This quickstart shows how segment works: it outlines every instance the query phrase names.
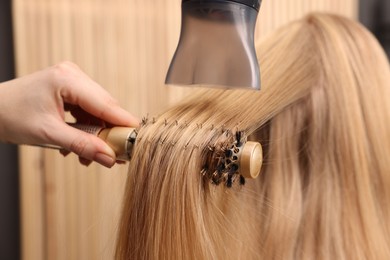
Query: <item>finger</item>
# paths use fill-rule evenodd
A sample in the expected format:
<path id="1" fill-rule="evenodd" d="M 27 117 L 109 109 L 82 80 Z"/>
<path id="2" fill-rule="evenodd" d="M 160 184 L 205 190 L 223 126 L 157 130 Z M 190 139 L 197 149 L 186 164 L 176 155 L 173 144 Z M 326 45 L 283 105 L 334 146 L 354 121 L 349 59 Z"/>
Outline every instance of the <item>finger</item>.
<path id="1" fill-rule="evenodd" d="M 54 143 L 59 145 L 63 147 L 67 150 L 75 153 L 81 157 L 87 160 L 92 160 L 97 162 L 101 164 L 106 167 L 111 167 L 115 164 L 116 158 L 114 151 L 102 140 L 95 136 L 74 128 L 64 123 L 57 127 L 62 129 L 55 131 L 55 133 L 61 133 L 60 135 L 52 137 Z"/>
<path id="2" fill-rule="evenodd" d="M 106 90 L 105 90 L 99 85 L 88 77 L 87 75 L 80 71 L 79 73 L 73 74 L 71 78 L 66 81 L 66 85 L 61 90 L 61 96 L 65 102 L 67 102 L 71 104 L 80 106 L 82 109 L 96 117 L 115 125 L 126 126 L 139 126 L 139 120 L 128 112 L 119 106 L 117 101 L 112 98 Z"/>

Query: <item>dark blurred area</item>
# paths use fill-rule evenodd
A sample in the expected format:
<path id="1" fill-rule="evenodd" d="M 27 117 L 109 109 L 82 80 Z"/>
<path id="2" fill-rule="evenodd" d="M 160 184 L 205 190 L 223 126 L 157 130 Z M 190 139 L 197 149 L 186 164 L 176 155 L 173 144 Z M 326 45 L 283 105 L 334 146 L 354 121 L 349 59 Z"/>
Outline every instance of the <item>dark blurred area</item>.
<path id="1" fill-rule="evenodd" d="M 359 17 L 360 21 L 374 33 L 385 49 L 387 53 L 388 57 L 390 57 L 390 0 L 361 0 L 360 3 L 359 13 Z"/>
<path id="2" fill-rule="evenodd" d="M 20 231 L 19 197 L 18 164 L 18 153 L 17 146 L 13 145 L 0 143 L 0 259 L 6 259 L 15 260 L 20 259 Z M 14 57 L 12 31 L 11 0 L 0 0 L 0 82 L 7 81 L 15 77 L 14 68 Z M 0 96 L 0 102 L 4 102 Z"/>

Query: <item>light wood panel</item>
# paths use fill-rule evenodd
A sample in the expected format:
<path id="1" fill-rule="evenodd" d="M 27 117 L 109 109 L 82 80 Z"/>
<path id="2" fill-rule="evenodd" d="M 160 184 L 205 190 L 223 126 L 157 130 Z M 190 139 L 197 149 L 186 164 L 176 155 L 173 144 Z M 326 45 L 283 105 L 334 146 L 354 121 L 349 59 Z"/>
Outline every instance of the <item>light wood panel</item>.
<path id="1" fill-rule="evenodd" d="M 15 0 L 13 5 L 18 75 L 24 75 L 67 59 L 76 63 L 115 97 L 124 108 L 140 117 L 147 114 L 154 115 L 192 90 L 188 88 L 167 87 L 162 84 L 172 55 L 176 47 L 180 29 L 180 0 Z M 22 249 L 23 259 L 67 259 L 113 259 L 112 255 L 123 187 L 127 171 L 127 166 L 115 166 L 112 170 L 107 170 L 95 164 L 87 168 L 79 165 L 76 156 L 63 157 L 56 152 L 27 147 L 21 147 Z M 300 0 L 264 0 L 261 8 L 255 36 L 259 38 L 281 25 L 301 16 L 310 11 L 327 11 L 355 17 L 357 12 L 357 0 L 318 0 L 314 1 Z"/>

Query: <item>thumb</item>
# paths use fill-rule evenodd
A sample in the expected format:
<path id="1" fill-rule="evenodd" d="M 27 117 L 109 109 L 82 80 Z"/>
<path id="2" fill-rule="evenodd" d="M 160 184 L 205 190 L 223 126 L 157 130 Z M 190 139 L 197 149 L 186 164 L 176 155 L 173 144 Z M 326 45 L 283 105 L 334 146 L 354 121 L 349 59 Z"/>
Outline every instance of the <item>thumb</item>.
<path id="1" fill-rule="evenodd" d="M 111 167 L 115 164 L 116 160 L 116 156 L 114 151 L 102 140 L 96 136 L 87 133 L 70 126 L 66 124 L 63 124 L 63 128 L 57 132 L 61 134 L 56 141 L 59 145 L 68 150 L 76 154 L 85 159 L 95 161 L 101 164 L 106 167 Z"/>

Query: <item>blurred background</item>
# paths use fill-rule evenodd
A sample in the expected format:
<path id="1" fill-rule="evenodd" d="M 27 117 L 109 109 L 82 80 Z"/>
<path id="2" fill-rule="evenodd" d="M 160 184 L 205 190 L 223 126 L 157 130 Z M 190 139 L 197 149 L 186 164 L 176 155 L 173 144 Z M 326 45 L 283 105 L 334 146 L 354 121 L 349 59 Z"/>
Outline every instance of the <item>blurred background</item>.
<path id="1" fill-rule="evenodd" d="M 30 73 L 65 60 L 74 62 L 115 97 L 125 109 L 140 117 L 155 115 L 190 92 L 190 88 L 168 87 L 163 84 L 168 65 L 176 47 L 180 31 L 180 0 L 13 0 L 1 0 L 0 8 L 0 82 Z M 0 143 L 0 259 L 112 259 L 122 193 L 127 173 L 127 166 L 116 166 L 109 171 L 95 164 L 87 168 L 79 165 L 76 155 L 64 158 L 57 152 L 38 148 L 24 147 Z M 361 21 L 374 33 L 390 54 L 390 0 L 320 0 L 314 1 L 264 0 L 257 20 L 256 39 L 260 38 L 276 28 L 311 11 L 323 11 L 341 14 Z"/>

